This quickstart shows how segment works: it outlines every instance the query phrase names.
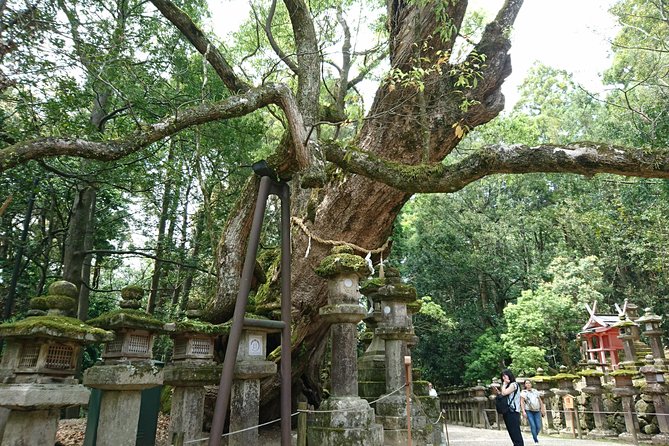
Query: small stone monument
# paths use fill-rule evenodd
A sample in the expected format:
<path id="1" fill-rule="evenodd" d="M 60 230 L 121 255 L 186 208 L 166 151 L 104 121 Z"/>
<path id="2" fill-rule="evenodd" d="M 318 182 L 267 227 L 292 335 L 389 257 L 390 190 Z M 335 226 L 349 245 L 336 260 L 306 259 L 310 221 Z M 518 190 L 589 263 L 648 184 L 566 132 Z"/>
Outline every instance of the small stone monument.
<path id="1" fill-rule="evenodd" d="M 544 428 L 544 433 L 551 434 L 557 433 L 553 416 L 553 403 L 555 399 L 555 395 L 552 390 L 553 384 L 555 381 L 554 376 L 544 375 L 544 370 L 541 368 L 537 368 L 536 373 L 533 379 L 536 389 L 543 398 L 546 411 L 546 425 Z"/>
<path id="2" fill-rule="evenodd" d="M 227 332 L 227 327 L 211 324 L 200 320 L 202 313 L 197 301 L 191 301 L 186 312 L 186 319 L 165 325 L 165 330 L 170 332 L 170 336 L 173 340 L 173 349 L 172 360 L 164 369 L 164 383 L 174 387 L 171 402 L 170 423 L 169 432 L 173 442 L 181 433 L 185 442 L 192 441 L 203 438 L 203 426 L 205 393 L 205 386 L 218 384 L 221 372 L 221 366 L 214 363 L 214 340 L 216 336 Z"/>
<path id="3" fill-rule="evenodd" d="M 374 409 L 370 407 L 368 401 L 358 396 L 357 344 L 357 325 L 366 315 L 367 311 L 360 303 L 360 296 L 358 286 L 359 279 L 369 273 L 365 260 L 354 254 L 351 248 L 344 246 L 332 248 L 331 254 L 323 260 L 316 271 L 318 275 L 328 279 L 328 304 L 320 309 L 319 313 L 323 319 L 331 324 L 332 354 L 330 375 L 331 379 L 331 396 L 323 402 L 318 411 L 312 414 L 307 434 L 309 444 L 328 446 L 338 446 L 344 444 L 362 444 L 372 446 L 380 446 L 384 444 L 383 427 L 375 421 Z"/>
<path id="4" fill-rule="evenodd" d="M 394 268 L 387 268 L 385 278 L 376 278 L 367 282 L 362 289 L 363 293 L 375 302 L 380 300 L 383 319 L 376 330 L 376 334 L 385 341 L 386 396 L 376 404 L 377 420 L 384 425 L 384 445 L 403 445 L 407 444 L 409 432 L 407 423 L 411 422 L 411 432 L 413 443 L 417 445 L 424 445 L 430 443 L 432 425 L 428 426 L 426 417 L 418 413 L 414 404 L 411 405 L 411 414 L 407 416 L 407 403 L 404 394 L 401 390 L 406 383 L 405 368 L 405 358 L 403 357 L 404 343 L 413 341 L 415 337 L 407 304 L 416 301 L 416 289 L 402 282 L 399 276 L 399 271 Z"/>
<path id="5" fill-rule="evenodd" d="M 285 322 L 264 319 L 244 318 L 243 327 L 234 372 L 234 377 L 231 392 L 230 425 L 230 433 L 237 432 L 229 436 L 228 446 L 245 446 L 259 444 L 259 436 L 257 428 L 248 429 L 259 424 L 260 391 L 260 379 L 276 374 L 277 366 L 275 362 L 267 360 L 267 334 L 281 332 Z"/>
<path id="6" fill-rule="evenodd" d="M 669 445 L 669 402 L 667 397 L 668 391 L 665 381 L 664 372 L 660 358 L 654 360 L 653 355 L 647 355 L 645 359 L 645 365 L 640 368 L 640 373 L 644 375 L 646 386 L 642 389 L 645 394 L 651 396 L 656 414 L 658 426 L 660 433 L 652 436 L 652 443 L 660 445 Z"/>
<path id="7" fill-rule="evenodd" d="M 4 446 L 54 446 L 60 409 L 67 406 L 87 404 L 90 390 L 79 384 L 75 377 L 78 353 L 85 344 L 100 342 L 113 339 L 112 333 L 86 324 L 79 320 L 65 315 L 75 307 L 78 291 L 71 282 L 57 281 L 50 285 L 47 296 L 37 297 L 31 300 L 30 316 L 22 320 L 0 325 L 0 336 L 5 339 L 5 349 L 0 366 L 0 407 L 11 410 L 0 443 Z"/>
<path id="8" fill-rule="evenodd" d="M 385 391 L 385 341 L 375 334 L 375 330 L 383 318 L 380 301 L 373 301 L 368 297 L 371 307 L 371 312 L 363 320 L 366 326 L 366 330 L 363 336 L 369 337 L 371 341 L 365 351 L 358 360 L 358 377 L 359 395 L 366 400 L 371 402 L 381 396 Z"/>
<path id="9" fill-rule="evenodd" d="M 578 409 L 575 405 L 573 409 L 567 409 L 565 406 L 565 398 L 577 396 L 580 393 L 574 389 L 574 380 L 579 378 L 579 376 L 569 373 L 566 366 L 562 365 L 558 374 L 553 377 L 555 382 L 557 383 L 557 388 L 552 389 L 554 394 L 558 396 L 558 407 L 561 418 L 562 426 L 560 433 L 568 435 L 580 428 L 573 424 L 576 422 L 569 416 L 567 414 L 571 415 L 571 410 L 576 411 Z"/>
<path id="10" fill-rule="evenodd" d="M 102 364 L 91 367 L 84 372 L 84 382 L 86 386 L 103 390 L 96 436 L 97 444 L 105 445 L 109 444 L 128 445 L 135 444 L 137 434 L 142 390 L 163 385 L 163 370 L 156 367 L 152 360 L 152 349 L 156 334 L 163 331 L 163 322 L 140 310 L 140 301 L 143 296 L 143 290 L 138 287 L 126 287 L 121 290 L 121 309 L 108 312 L 87 322 L 91 325 L 113 331 L 116 336 L 115 340 L 106 344 L 102 356 Z"/>

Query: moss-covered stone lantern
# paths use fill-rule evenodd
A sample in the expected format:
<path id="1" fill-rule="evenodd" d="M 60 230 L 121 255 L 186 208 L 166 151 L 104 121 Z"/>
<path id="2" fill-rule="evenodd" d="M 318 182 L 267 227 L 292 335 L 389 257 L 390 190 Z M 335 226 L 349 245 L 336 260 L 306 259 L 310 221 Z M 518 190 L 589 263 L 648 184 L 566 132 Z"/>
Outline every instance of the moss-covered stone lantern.
<path id="1" fill-rule="evenodd" d="M 373 446 L 383 445 L 383 427 L 376 423 L 374 410 L 365 399 L 360 398 L 358 392 L 357 347 L 357 325 L 367 314 L 367 309 L 360 304 L 359 280 L 370 273 L 364 258 L 354 254 L 349 246 L 337 246 L 331 250 L 330 255 L 324 258 L 316 270 L 316 274 L 328 280 L 328 302 L 319 311 L 320 317 L 331 324 L 330 333 L 332 348 L 330 373 L 331 397 L 324 401 L 321 407 L 322 412 L 314 413 L 310 418 L 310 427 L 307 434 L 308 443 L 326 446 L 335 446 L 343 444 L 363 444 Z"/>
<path id="2" fill-rule="evenodd" d="M 4 338 L 6 343 L 0 366 L 0 379 L 5 383 L 21 383 L 32 382 L 37 383 L 60 382 L 76 383 L 75 374 L 78 353 L 85 344 L 107 341 L 113 339 L 113 333 L 86 324 L 75 318 L 66 315 L 75 308 L 77 289 L 71 282 L 57 281 L 50 286 L 47 295 L 33 298 L 30 303 L 32 316 L 25 319 L 0 325 L 0 337 Z"/>
<path id="3" fill-rule="evenodd" d="M 643 330 L 643 332 L 649 340 L 652 353 L 654 359 L 664 365 L 666 364 L 666 360 L 662 341 L 663 331 L 661 327 L 662 318 L 652 312 L 651 308 L 646 308 L 644 315 L 636 321 Z"/>
<path id="4" fill-rule="evenodd" d="M 190 301 L 186 313 L 186 319 L 165 325 L 165 329 L 170 332 L 170 336 L 173 340 L 173 353 L 171 362 L 164 368 L 164 383 L 174 387 L 171 401 L 170 422 L 169 431 L 171 439 L 183 433 L 183 441 L 190 442 L 203 437 L 202 429 L 204 414 L 205 386 L 218 384 L 222 367 L 214 362 L 214 340 L 218 335 L 227 333 L 229 327 L 221 325 L 216 325 L 200 320 L 202 312 L 197 301 Z"/>
<path id="5" fill-rule="evenodd" d="M 120 309 L 108 312 L 87 322 L 91 325 L 113 331 L 116 337 L 113 341 L 106 344 L 101 358 L 108 364 L 138 361 L 151 361 L 153 345 L 157 334 L 163 331 L 163 322 L 140 310 L 141 302 L 144 293 L 142 288 L 134 286 L 129 286 L 121 289 L 121 296 Z"/>
<path id="6" fill-rule="evenodd" d="M 86 404 L 91 391 L 83 386 L 75 379 L 77 356 L 83 345 L 114 339 L 112 333 L 86 324 L 79 320 L 66 315 L 75 305 L 76 287 L 69 282 L 59 281 L 51 285 L 46 296 L 37 297 L 31 300 L 31 316 L 23 320 L 0 325 L 0 336 L 5 339 L 5 348 L 0 367 L 1 382 L 0 387 L 0 407 L 10 411 L 4 427 L 2 446 L 50 446 L 54 444 L 60 411 L 63 407 Z"/>
<path id="7" fill-rule="evenodd" d="M 106 344 L 102 357 L 102 363 L 89 368 L 84 373 L 83 381 L 86 386 L 102 390 L 96 436 L 96 444 L 135 444 L 136 440 L 140 411 L 142 390 L 163 385 L 163 369 L 156 366 L 152 359 L 152 351 L 154 340 L 157 334 L 163 332 L 163 322 L 154 318 L 146 312 L 139 310 L 143 292 L 140 287 L 126 287 L 121 290 L 120 309 L 108 312 L 88 321 L 91 325 L 114 331 L 116 337 L 113 341 Z"/>
<path id="8" fill-rule="evenodd" d="M 621 362 L 621 367 L 629 369 L 636 367 L 637 361 L 634 330 L 638 328 L 637 324 L 628 318 L 625 314 L 621 314 L 619 322 L 618 322 L 612 326 L 619 329 L 619 334 L 618 338 L 622 340 L 625 356 L 625 360 Z"/>

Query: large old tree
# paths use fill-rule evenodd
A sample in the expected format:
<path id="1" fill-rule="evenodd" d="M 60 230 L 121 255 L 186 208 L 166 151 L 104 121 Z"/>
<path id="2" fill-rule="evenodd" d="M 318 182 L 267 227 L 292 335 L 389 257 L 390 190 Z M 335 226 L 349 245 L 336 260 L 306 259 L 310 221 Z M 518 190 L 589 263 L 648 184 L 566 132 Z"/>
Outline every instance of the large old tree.
<path id="1" fill-rule="evenodd" d="M 318 398 L 317 372 L 321 364 L 328 327 L 319 319 L 318 310 L 326 300 L 326 283 L 314 273 L 314 267 L 331 249 L 319 240 L 343 241 L 362 248 L 361 253 L 374 252 L 374 260 L 388 255 L 387 243 L 395 217 L 412 193 L 451 193 L 483 177 L 497 173 L 559 172 L 592 175 L 602 172 L 633 176 L 669 178 L 669 157 L 666 151 L 646 151 L 603 144 L 579 143 L 563 146 L 492 146 L 465 155 L 453 153 L 464 134 L 498 115 L 505 105 L 500 87 L 511 71 L 509 36 L 523 0 L 507 0 L 474 41 L 460 32 L 469 5 L 463 0 L 401 0 L 388 2 L 386 11 L 387 45 L 364 54 L 352 51 L 351 33 L 342 10 L 344 4 L 332 8 L 330 14 L 341 33 L 341 58 L 337 63 L 338 79 L 325 83 L 322 76 L 325 56 L 318 38 L 324 34 L 309 3 L 302 0 L 284 0 L 282 9 L 274 2 L 262 11 L 256 11 L 259 27 L 289 75 L 285 83 L 254 81 L 230 63 L 228 57 L 182 8 L 168 0 L 150 0 L 153 5 L 211 65 L 230 94 L 223 100 L 180 108 L 179 113 L 136 123 L 135 128 L 123 134 L 99 134 L 94 140 L 60 133 L 35 139 L 11 142 L 0 151 L 0 171 L 6 172 L 29 161 L 63 156 L 114 161 L 148 148 L 187 129 L 216 121 L 231 120 L 271 107 L 286 126 L 284 134 L 276 139 L 271 164 L 292 187 L 292 216 L 301 223 L 293 226 L 293 278 L 294 381 L 312 398 Z M 250 178 L 235 213 L 221 231 L 218 256 L 218 287 L 209 312 L 217 323 L 227 320 L 232 313 L 253 207 L 257 180 Z M 385 54 L 390 66 L 361 125 L 354 126 L 347 115 L 346 98 L 381 55 Z M 268 403 L 278 396 L 278 380 L 270 379 L 263 385 Z M 277 11 L 288 17 L 279 32 L 272 19 Z M 353 57 L 369 57 L 370 63 L 353 68 Z M 292 29 L 292 41 L 286 40 L 285 29 Z"/>

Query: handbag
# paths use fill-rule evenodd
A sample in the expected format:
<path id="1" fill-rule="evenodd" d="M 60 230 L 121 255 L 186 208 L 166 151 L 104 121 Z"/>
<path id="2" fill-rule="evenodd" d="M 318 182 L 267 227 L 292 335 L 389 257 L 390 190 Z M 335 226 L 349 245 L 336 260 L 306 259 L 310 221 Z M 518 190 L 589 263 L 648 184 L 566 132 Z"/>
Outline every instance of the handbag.
<path id="1" fill-rule="evenodd" d="M 510 403 L 509 402 L 511 398 L 515 398 L 515 395 L 518 390 L 518 386 L 516 383 L 516 388 L 511 397 L 498 394 L 495 399 L 495 405 L 497 413 L 498 413 L 503 415 L 511 411 Z"/>

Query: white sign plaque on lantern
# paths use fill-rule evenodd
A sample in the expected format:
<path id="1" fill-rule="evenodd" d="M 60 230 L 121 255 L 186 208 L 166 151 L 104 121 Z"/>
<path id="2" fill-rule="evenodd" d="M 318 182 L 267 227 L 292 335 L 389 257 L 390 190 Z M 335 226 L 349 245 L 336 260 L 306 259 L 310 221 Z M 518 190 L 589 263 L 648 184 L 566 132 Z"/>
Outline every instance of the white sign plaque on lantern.
<path id="1" fill-rule="evenodd" d="M 263 348 L 262 346 L 263 340 L 261 335 L 251 335 L 248 339 L 248 351 L 250 356 L 262 356 Z"/>

